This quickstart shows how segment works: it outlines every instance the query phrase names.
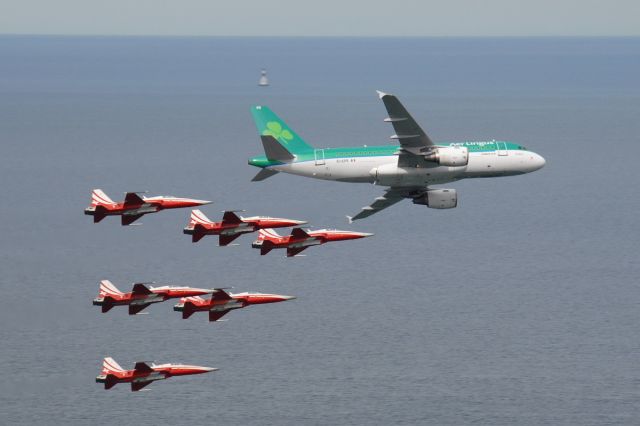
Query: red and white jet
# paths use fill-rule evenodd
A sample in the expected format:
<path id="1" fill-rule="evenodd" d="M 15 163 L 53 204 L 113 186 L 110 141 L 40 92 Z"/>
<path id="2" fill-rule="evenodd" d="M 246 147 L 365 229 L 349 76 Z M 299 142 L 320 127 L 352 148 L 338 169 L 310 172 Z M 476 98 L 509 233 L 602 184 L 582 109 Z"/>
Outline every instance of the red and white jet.
<path id="1" fill-rule="evenodd" d="M 217 321 L 223 316 L 231 310 L 243 308 L 250 305 L 272 303 L 295 299 L 295 297 L 275 294 L 251 293 L 247 292 L 234 294 L 228 293 L 221 289 L 217 289 L 208 300 L 198 296 L 182 298 L 179 303 L 174 306 L 174 311 L 182 312 L 182 318 L 187 319 L 194 313 L 200 311 L 209 311 L 209 321 Z"/>
<path id="2" fill-rule="evenodd" d="M 91 205 L 85 209 L 85 214 L 93 216 L 94 223 L 98 223 L 107 216 L 120 215 L 122 225 L 129 225 L 141 217 L 145 214 L 158 212 L 165 209 L 194 207 L 208 204 L 212 201 L 184 198 L 180 198 L 169 196 L 141 197 L 138 193 L 132 192 L 126 193 L 124 201 L 117 203 L 112 200 L 100 189 L 94 189 L 92 192 L 92 198 Z"/>
<path id="3" fill-rule="evenodd" d="M 212 368 L 199 366 L 178 364 L 163 364 L 157 365 L 152 363 L 151 366 L 145 362 L 137 362 L 132 370 L 124 370 L 112 357 L 106 357 L 103 361 L 102 374 L 96 377 L 96 383 L 104 383 L 104 388 L 109 389 L 119 383 L 131 383 L 131 391 L 138 391 L 156 380 L 163 380 L 173 376 L 200 374 L 206 373 L 218 370 L 217 368 Z"/>
<path id="4" fill-rule="evenodd" d="M 109 280 L 101 280 L 100 285 L 99 296 L 93 300 L 93 305 L 102 306 L 102 313 L 105 313 L 115 306 L 128 305 L 129 315 L 135 315 L 153 303 L 159 303 L 174 298 L 179 298 L 209 294 L 215 291 L 214 289 L 205 289 L 180 286 L 171 286 L 149 287 L 143 283 L 138 283 L 134 284 L 131 292 L 124 293 L 117 289 Z"/>
<path id="5" fill-rule="evenodd" d="M 268 229 L 260 230 L 258 238 L 252 245 L 253 248 L 259 248 L 261 251 L 261 255 L 265 255 L 273 249 L 287 248 L 287 257 L 295 256 L 310 246 L 323 244 L 328 242 L 358 239 L 368 237 L 375 234 L 349 231 L 331 230 L 324 229 L 313 231 L 305 231 L 300 228 L 294 228 L 289 236 L 282 236 L 278 234 L 272 229 Z"/>
<path id="6" fill-rule="evenodd" d="M 263 228 L 276 228 L 297 226 L 308 223 L 304 221 L 281 218 L 275 218 L 260 216 L 246 217 L 238 216 L 232 211 L 225 211 L 221 222 L 216 222 L 212 221 L 199 210 L 192 210 L 189 225 L 183 229 L 184 234 L 192 235 L 192 242 L 197 242 L 206 235 L 219 235 L 219 246 L 226 246 L 241 235 L 247 233 L 251 233 Z"/>

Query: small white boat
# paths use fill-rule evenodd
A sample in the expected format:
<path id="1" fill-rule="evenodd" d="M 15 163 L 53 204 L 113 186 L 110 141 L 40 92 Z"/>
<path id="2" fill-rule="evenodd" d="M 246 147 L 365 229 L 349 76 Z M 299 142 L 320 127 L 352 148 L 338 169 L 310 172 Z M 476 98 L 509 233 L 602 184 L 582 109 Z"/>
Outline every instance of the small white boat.
<path id="1" fill-rule="evenodd" d="M 260 77 L 258 85 L 261 86 L 269 86 L 269 82 L 267 76 L 266 70 L 262 68 L 261 73 L 261 77 Z"/>

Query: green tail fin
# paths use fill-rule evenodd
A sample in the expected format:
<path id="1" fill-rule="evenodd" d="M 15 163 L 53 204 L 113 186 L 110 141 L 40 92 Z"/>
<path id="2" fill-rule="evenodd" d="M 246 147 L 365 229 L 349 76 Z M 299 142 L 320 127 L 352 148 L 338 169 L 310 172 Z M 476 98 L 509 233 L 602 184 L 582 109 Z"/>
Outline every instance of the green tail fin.
<path id="1" fill-rule="evenodd" d="M 314 150 L 312 146 L 308 144 L 299 136 L 282 120 L 266 106 L 253 106 L 251 110 L 253 117 L 260 135 L 267 135 L 272 136 L 288 151 L 295 154 Z"/>

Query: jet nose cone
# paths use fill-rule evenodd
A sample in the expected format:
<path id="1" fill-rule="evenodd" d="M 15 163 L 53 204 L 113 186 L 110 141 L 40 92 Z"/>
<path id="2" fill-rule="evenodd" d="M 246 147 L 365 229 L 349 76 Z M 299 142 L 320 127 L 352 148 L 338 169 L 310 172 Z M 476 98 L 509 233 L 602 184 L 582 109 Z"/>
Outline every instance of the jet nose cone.
<path id="1" fill-rule="evenodd" d="M 292 223 L 295 223 L 297 225 L 303 225 L 308 224 L 308 221 L 297 220 L 293 220 Z"/>
<path id="2" fill-rule="evenodd" d="M 216 371 L 218 370 L 218 368 L 206 367 L 202 367 L 201 369 L 204 373 Z"/>
<path id="3" fill-rule="evenodd" d="M 288 296 L 282 295 L 280 296 L 283 300 L 287 301 L 285 300 L 293 300 L 297 298 L 294 296 Z"/>
<path id="4" fill-rule="evenodd" d="M 359 233 L 359 235 L 363 238 L 370 237 L 374 235 L 373 233 Z"/>
<path id="5" fill-rule="evenodd" d="M 213 203 L 212 201 L 204 200 L 192 200 L 194 204 L 198 205 L 199 206 L 205 205 Z"/>

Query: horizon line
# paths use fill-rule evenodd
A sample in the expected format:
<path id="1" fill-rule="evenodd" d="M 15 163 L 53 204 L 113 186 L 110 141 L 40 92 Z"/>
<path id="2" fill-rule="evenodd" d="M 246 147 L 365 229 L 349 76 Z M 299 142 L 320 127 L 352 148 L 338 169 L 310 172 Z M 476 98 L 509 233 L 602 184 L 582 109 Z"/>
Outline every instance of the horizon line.
<path id="1" fill-rule="evenodd" d="M 523 39 L 532 38 L 543 39 L 558 38 L 575 39 L 579 38 L 583 39 L 588 38 L 615 38 L 619 39 L 628 38 L 640 38 L 640 34 L 628 35 L 609 35 L 605 34 L 597 35 L 568 35 L 564 34 L 552 35 L 215 35 L 207 34 L 203 35 L 191 34 L 93 34 L 71 33 L 67 34 L 59 33 L 0 33 L 0 37 L 85 37 L 106 38 L 110 37 L 119 38 L 284 38 L 302 38 L 309 39 L 330 38 L 377 39 L 383 38 L 394 39 L 419 39 L 424 38 L 443 39 L 448 38 L 455 39 L 468 38 L 493 39 L 501 38 L 506 39 Z"/>

